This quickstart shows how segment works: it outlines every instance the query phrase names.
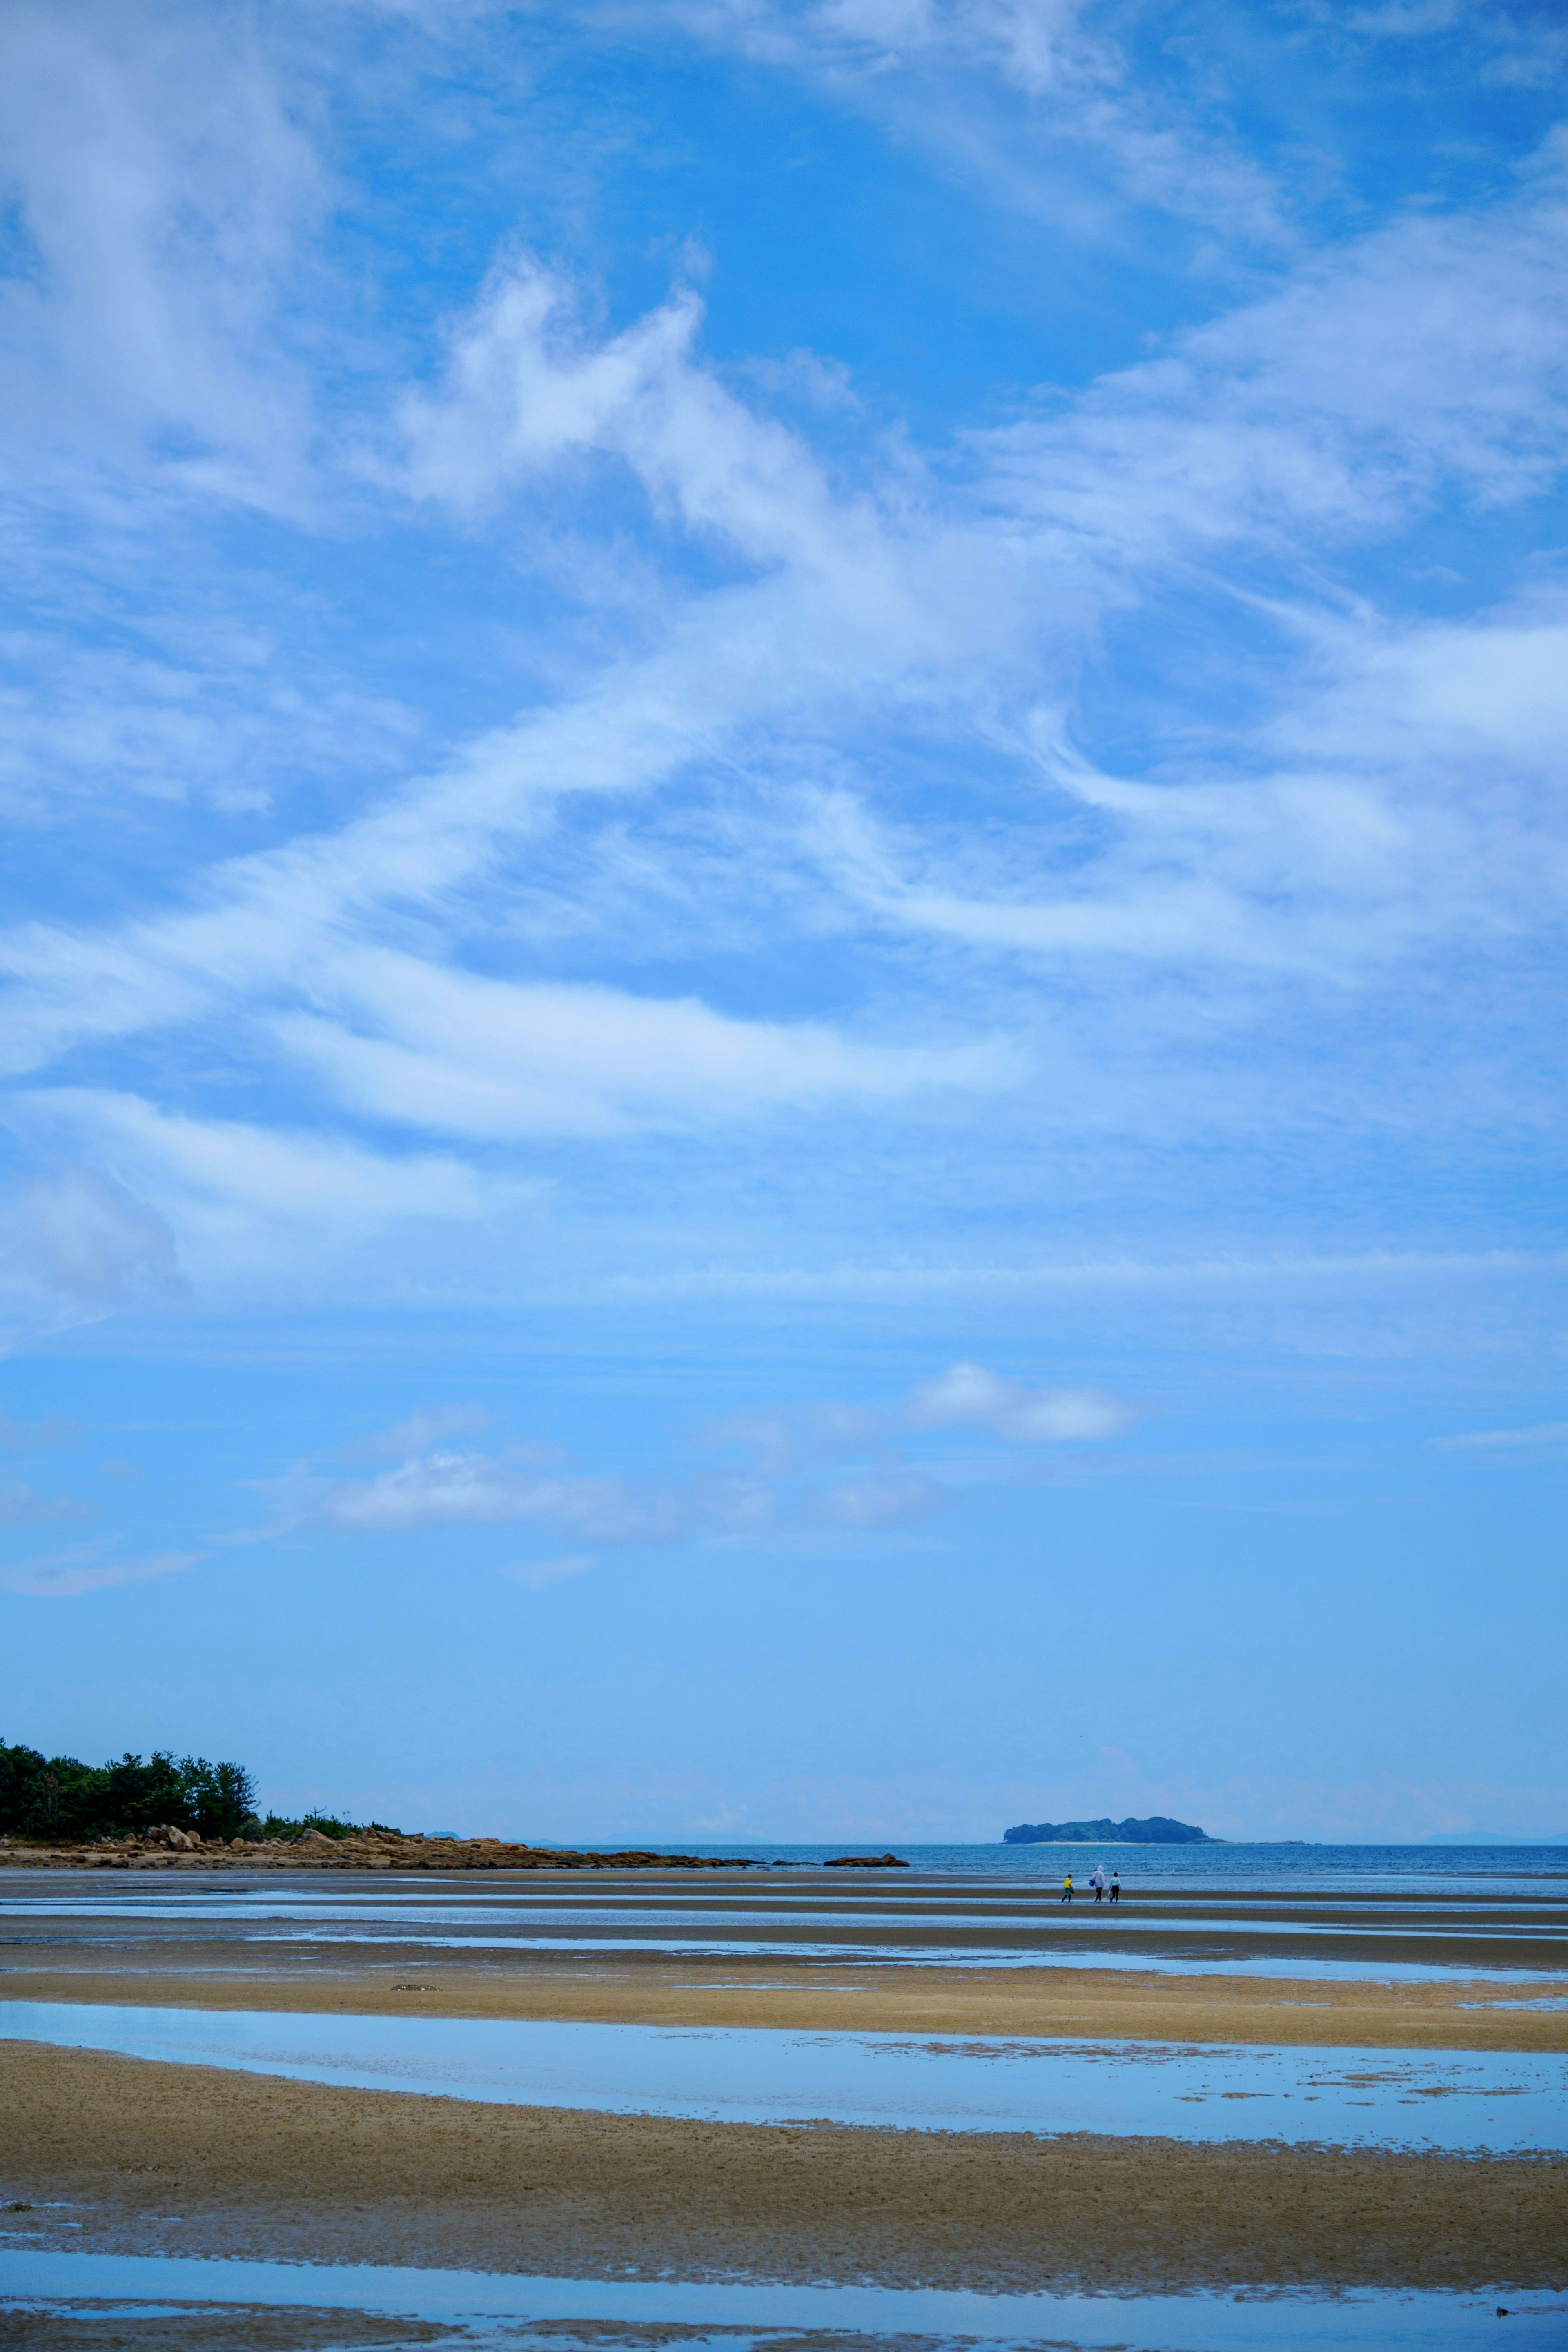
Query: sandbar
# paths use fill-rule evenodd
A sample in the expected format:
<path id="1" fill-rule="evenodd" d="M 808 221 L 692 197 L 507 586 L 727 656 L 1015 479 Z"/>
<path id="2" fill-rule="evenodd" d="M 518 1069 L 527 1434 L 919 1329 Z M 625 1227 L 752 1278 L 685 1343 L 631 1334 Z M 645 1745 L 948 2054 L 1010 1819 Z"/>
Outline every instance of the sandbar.
<path id="1" fill-rule="evenodd" d="M 1385 1984 L 1373 1979 L 1300 1979 L 1068 1969 L 959 1969 L 769 1958 L 560 1956 L 522 1950 L 485 1957 L 384 1945 L 369 1959 L 363 1947 L 181 1942 L 150 1948 L 143 1960 L 129 1965 L 123 1948 L 91 1946 L 15 1955 L 0 1968 L 0 1998 L 149 2006 L 574 2021 L 664 2025 L 774 2027 L 783 2030 L 963 2033 L 1237 2043 L 1550 2053 L 1568 2051 L 1568 2004 L 1563 1978 Z"/>
<path id="2" fill-rule="evenodd" d="M 34 2208 L 20 2225 L 77 2250 L 375 2263 L 573 2275 L 737 2276 L 1031 2291 L 1098 2285 L 1121 2292 L 1250 2284 L 1537 2288 L 1562 2284 L 1568 2235 L 1568 2162 L 1544 2158 L 1467 2158 L 1253 2145 L 695 2123 L 362 2092 L 26 2044 L 0 2045 L 0 2196 Z"/>

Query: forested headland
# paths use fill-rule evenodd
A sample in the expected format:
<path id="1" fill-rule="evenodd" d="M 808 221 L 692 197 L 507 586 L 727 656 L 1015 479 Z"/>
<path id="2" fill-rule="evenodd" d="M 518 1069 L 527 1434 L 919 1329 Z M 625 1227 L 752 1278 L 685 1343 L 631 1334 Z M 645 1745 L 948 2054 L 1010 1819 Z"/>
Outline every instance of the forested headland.
<path id="1" fill-rule="evenodd" d="M 47 1757 L 37 1749 L 0 1740 L 0 1834 L 59 1843 L 132 1834 L 154 1827 L 176 1828 L 207 1840 L 292 1840 L 312 1830 L 330 1837 L 345 1838 L 363 1825 L 320 1812 L 295 1819 L 269 1813 L 264 1820 L 257 1814 L 253 1777 L 242 1764 L 155 1749 L 148 1758 L 129 1752 L 99 1767 L 68 1756 Z"/>

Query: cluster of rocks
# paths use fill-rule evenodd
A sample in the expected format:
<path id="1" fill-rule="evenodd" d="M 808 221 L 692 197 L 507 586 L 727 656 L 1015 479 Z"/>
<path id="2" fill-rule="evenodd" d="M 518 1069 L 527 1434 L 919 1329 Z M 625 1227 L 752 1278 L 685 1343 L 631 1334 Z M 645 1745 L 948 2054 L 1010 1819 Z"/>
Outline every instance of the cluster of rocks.
<path id="1" fill-rule="evenodd" d="M 584 1870 L 749 1868 L 762 1866 L 752 1858 L 728 1858 L 637 1851 L 605 1853 L 534 1847 L 491 1838 L 447 1840 L 367 1832 L 336 1839 L 312 1829 L 293 1839 L 205 1841 L 196 1832 L 160 1825 L 128 1836 L 81 1843 L 45 1844 L 0 1836 L 0 1867 L 142 1868 L 477 1870 Z"/>

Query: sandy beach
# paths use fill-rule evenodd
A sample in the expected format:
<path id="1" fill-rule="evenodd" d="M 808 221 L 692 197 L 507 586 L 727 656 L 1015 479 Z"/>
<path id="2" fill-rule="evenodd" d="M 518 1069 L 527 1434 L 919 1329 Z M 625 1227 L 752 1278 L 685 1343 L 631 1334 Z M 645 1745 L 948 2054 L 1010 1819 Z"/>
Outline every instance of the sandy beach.
<path id="1" fill-rule="evenodd" d="M 0 1971 L 4 1999 L 235 2010 L 559 2020 L 690 2026 L 759 2026 L 790 2030 L 1006 2034 L 1205 2042 L 1535 2052 L 1568 2052 L 1568 2005 L 1521 2009 L 1521 1999 L 1555 2000 L 1556 1991 L 1485 1980 L 1419 1984 L 1106 1972 L 1094 1969 L 965 1970 L 858 1965 L 850 1970 L 802 1960 L 555 1958 L 523 1951 L 483 1962 L 415 1947 L 364 1956 L 190 1942 L 132 1968 L 112 1948 L 6 1962 Z"/>
<path id="2" fill-rule="evenodd" d="M 1568 2232 L 1568 2165 L 1541 2160 L 1481 2160 L 1165 2141 L 710 2125 L 359 2092 L 34 2046 L 0 2047 L 0 2105 L 6 2117 L 0 2190 L 36 2208 L 26 2226 L 82 2251 L 226 2254 L 602 2275 L 626 2271 L 1026 2289 L 1115 2283 L 1120 2291 L 1252 2284 L 1538 2287 L 1560 2283 Z"/>
<path id="3" fill-rule="evenodd" d="M 30 2043 L 0 2044 L 0 2198 L 32 2209 L 9 2220 L 28 2243 L 103 2252 L 241 2256 L 603 2277 L 626 2273 L 1036 2291 L 1558 2287 L 1568 2238 L 1568 2164 L 1562 2158 L 1470 2156 L 1172 2137 L 694 2121 L 340 2087 Z M 1547 2054 L 1568 2050 L 1558 1891 L 1469 1902 L 1324 1895 L 1259 1900 L 1214 1889 L 1162 1889 L 1121 1920 L 1068 1918 L 1016 1888 L 704 1885 L 700 1895 L 624 1878 L 576 1890 L 454 1880 L 438 1892 L 342 1877 L 325 1902 L 298 1880 L 247 1894 L 183 1874 L 177 1903 L 154 1880 L 142 1895 L 19 1874 L 7 1883 L 0 1999 L 204 2010 L 910 2034 Z M 259 2313 L 189 2326 L 192 2347 L 438 2341 L 441 2335 L 321 2317 Z M 47 2352 L 113 2352 L 115 2321 L 81 2314 L 51 2323 Z"/>
<path id="4" fill-rule="evenodd" d="M 700 2025 L 1537 2052 L 1568 2051 L 1568 1915 L 1563 1881 L 1465 1894 L 1137 1885 L 1121 1909 L 1059 1906 L 1050 1887 L 918 1875 L 847 1885 L 827 1873 L 792 1874 L 788 1884 L 711 1875 L 700 1885 L 658 1874 L 607 1874 L 585 1888 L 566 1876 L 456 1874 L 439 1885 L 395 1875 L 295 1874 L 259 1881 L 194 1870 L 166 1877 L 16 1872 L 4 1882 L 0 1998 L 154 2005 Z"/>

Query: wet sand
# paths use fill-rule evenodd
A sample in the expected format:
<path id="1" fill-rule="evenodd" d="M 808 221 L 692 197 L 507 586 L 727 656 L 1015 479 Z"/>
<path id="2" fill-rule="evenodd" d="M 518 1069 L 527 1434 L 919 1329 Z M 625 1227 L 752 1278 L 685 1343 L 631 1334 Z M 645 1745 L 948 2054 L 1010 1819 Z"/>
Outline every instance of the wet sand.
<path id="1" fill-rule="evenodd" d="M 1568 2163 L 1133 2140 L 711 2125 L 359 2092 L 21 2044 L 0 2045 L 0 2194 L 36 2209 L 6 2222 L 83 2252 L 217 2254 L 605 2276 L 629 2272 L 1026 2290 L 1113 2284 L 1119 2291 L 1251 2284 L 1535 2288 L 1560 2285 L 1568 2263 Z"/>
<path id="2" fill-rule="evenodd" d="M 183 2310 L 160 2305 L 156 2322 L 127 2310 L 122 2300 L 84 2298 L 62 2308 L 26 2305 L 0 2312 L 0 2352 L 407 2352 L 407 2347 L 474 2343 L 468 2331 L 416 2320 L 333 2310 L 277 2309 L 247 2305 L 195 2306 Z M 638 2352 L 647 2352 L 648 2338 L 640 2330 L 633 2338 Z"/>
<path id="3" fill-rule="evenodd" d="M 170 2007 L 704 2026 L 758 2026 L 789 2030 L 993 2034 L 1237 2043 L 1555 2053 L 1568 2051 L 1568 2007 L 1516 2008 L 1521 2000 L 1562 2000 L 1563 1979 L 1390 1984 L 1364 1979 L 1322 1981 L 1066 1969 L 964 1970 L 780 1960 L 558 1958 L 525 1951 L 485 1959 L 393 1945 L 368 1959 L 361 1949 L 182 1943 L 134 1968 L 112 1947 L 11 1959 L 0 1969 L 0 1998 Z"/>
<path id="4" fill-rule="evenodd" d="M 369 1952 L 412 1948 L 674 1959 L 805 1960 L 847 1967 L 1077 1967 L 1313 1977 L 1552 1976 L 1568 1982 L 1568 1879 L 1427 1887 L 1142 1885 L 1120 1906 L 1060 1905 L 1050 1886 L 998 1879 L 793 1872 L 785 1878 L 617 1872 L 591 1874 L 457 1870 L 425 1875 L 358 1869 L 218 1872 L 185 1854 L 163 1870 L 62 1872 L 13 1868 L 0 1878 L 0 1942 L 19 1952 L 33 1942 L 57 1957 L 77 1948 L 179 1949 L 192 1940 L 278 1951 L 279 1945 Z"/>

